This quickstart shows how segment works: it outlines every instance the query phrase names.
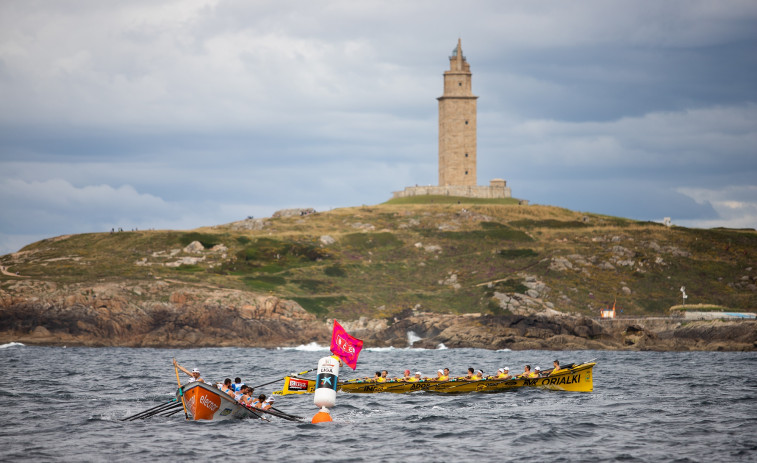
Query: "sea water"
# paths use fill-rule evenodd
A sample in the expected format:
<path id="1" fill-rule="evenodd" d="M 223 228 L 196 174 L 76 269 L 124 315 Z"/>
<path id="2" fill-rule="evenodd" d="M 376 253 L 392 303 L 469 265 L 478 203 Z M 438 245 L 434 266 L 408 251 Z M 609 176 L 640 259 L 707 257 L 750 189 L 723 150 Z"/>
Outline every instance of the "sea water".
<path id="1" fill-rule="evenodd" d="M 332 423 L 313 425 L 308 421 L 317 411 L 310 395 L 280 397 L 275 404 L 280 410 L 307 418 L 307 423 L 296 423 L 278 419 L 211 422 L 186 422 L 183 414 L 126 422 L 120 419 L 171 400 L 176 390 L 176 375 L 170 359 L 175 358 L 186 368 L 199 368 L 206 381 L 241 376 L 249 385 L 259 385 L 298 371 L 316 368 L 318 359 L 329 352 L 316 344 L 295 349 L 213 348 L 197 349 L 165 349 L 32 347 L 14 343 L 0 346 L 0 461 L 285 461 L 289 462 L 414 461 L 757 461 L 757 353 L 723 352 L 499 351 L 472 349 L 365 349 L 360 355 L 357 371 L 342 368 L 341 379 L 372 376 L 375 370 L 388 369 L 391 376 L 401 376 L 405 368 L 432 376 L 437 369 L 449 367 L 454 375 L 464 373 L 470 365 L 489 374 L 504 366 L 519 372 L 525 364 L 550 368 L 554 358 L 565 364 L 596 359 L 593 393 L 523 389 L 491 394 L 444 395 L 419 392 L 407 394 L 338 394 Z M 255 390 L 267 394 L 282 387 L 282 380 Z"/>

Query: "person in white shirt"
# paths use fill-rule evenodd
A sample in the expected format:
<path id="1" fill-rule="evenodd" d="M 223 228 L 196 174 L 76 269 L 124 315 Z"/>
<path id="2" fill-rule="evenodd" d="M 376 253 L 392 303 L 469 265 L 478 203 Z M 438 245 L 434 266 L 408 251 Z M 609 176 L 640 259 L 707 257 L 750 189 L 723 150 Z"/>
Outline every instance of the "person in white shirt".
<path id="1" fill-rule="evenodd" d="M 190 371 L 178 364 L 174 357 L 173 362 L 174 366 L 186 374 L 190 376 L 189 383 L 197 381 L 204 382 L 204 381 L 201 377 L 199 369 L 195 368 L 190 372 Z"/>

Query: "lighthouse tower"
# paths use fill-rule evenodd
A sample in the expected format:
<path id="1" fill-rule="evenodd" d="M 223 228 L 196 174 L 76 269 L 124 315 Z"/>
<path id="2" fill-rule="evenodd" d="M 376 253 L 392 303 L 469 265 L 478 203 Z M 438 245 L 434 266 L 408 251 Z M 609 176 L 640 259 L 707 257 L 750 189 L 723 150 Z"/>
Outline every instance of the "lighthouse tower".
<path id="1" fill-rule="evenodd" d="M 461 41 L 460 39 L 450 58 L 450 69 L 444 72 L 444 91 L 442 96 L 438 98 L 439 122 L 439 186 L 477 186 L 476 164 L 477 134 L 476 126 L 477 104 L 477 97 L 472 94 L 471 76 L 470 67 L 462 52 Z"/>

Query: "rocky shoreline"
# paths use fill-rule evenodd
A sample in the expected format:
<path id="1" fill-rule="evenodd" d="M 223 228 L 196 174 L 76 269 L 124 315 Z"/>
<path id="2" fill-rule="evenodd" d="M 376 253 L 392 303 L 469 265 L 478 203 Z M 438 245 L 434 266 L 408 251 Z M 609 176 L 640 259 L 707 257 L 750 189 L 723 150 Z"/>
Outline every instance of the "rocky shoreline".
<path id="1" fill-rule="evenodd" d="M 271 296 L 260 296 L 241 291 L 213 288 L 195 288 L 169 292 L 164 303 L 149 295 L 161 288 L 104 284 L 97 287 L 37 288 L 36 294 L 45 293 L 44 297 L 23 297 L 0 294 L 0 343 L 19 342 L 30 345 L 103 347 L 107 346 L 176 348 L 232 346 L 269 348 L 315 343 L 329 345 L 332 321 L 318 319 L 294 302 Z M 553 311 L 540 313 L 499 315 L 471 314 L 460 315 L 427 313 L 409 309 L 394 317 L 378 319 L 339 320 L 349 332 L 364 341 L 367 347 L 412 347 L 433 349 L 443 345 L 448 348 L 576 350 L 647 350 L 670 351 L 706 350 L 711 351 L 757 351 L 757 320 L 727 321 L 718 320 L 694 321 L 672 318 L 638 318 L 601 320 Z"/>

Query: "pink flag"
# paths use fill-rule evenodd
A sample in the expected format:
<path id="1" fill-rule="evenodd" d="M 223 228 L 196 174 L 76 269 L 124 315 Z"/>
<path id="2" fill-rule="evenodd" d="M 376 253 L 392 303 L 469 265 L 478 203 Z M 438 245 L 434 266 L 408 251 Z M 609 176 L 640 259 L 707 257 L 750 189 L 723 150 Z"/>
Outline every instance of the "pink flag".
<path id="1" fill-rule="evenodd" d="M 354 337 L 350 336 L 338 322 L 334 319 L 334 324 L 331 343 L 331 352 L 341 359 L 355 371 L 358 357 L 363 345 L 363 341 Z"/>

